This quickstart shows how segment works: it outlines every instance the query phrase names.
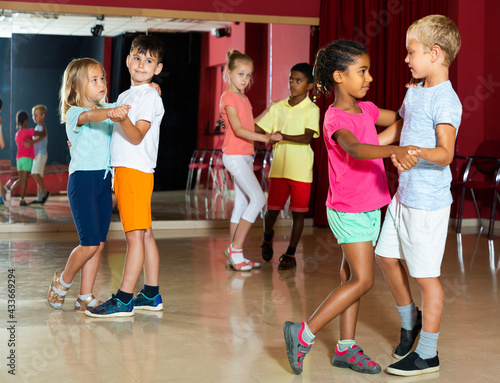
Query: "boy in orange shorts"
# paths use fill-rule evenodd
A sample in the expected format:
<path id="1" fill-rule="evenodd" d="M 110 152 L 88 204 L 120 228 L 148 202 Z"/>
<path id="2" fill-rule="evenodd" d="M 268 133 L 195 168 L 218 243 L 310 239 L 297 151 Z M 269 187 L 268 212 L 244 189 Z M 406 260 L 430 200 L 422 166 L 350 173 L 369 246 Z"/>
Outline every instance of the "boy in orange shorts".
<path id="1" fill-rule="evenodd" d="M 117 105 L 130 105 L 131 108 L 127 117 L 119 123 L 115 123 L 111 141 L 111 165 L 114 169 L 114 187 L 121 219 L 128 246 L 122 282 L 116 294 L 98 307 L 84 312 L 86 315 L 94 317 L 113 317 L 132 316 L 135 310 L 149 310 L 156 311 L 164 309 L 159 289 L 159 252 L 152 231 L 151 202 L 154 180 L 153 174 L 157 159 L 160 125 L 164 112 L 163 103 L 157 91 L 149 85 L 154 75 L 158 75 L 162 71 L 163 44 L 159 38 L 149 35 L 142 35 L 134 39 L 126 62 L 131 76 L 131 88 L 118 96 Z M 134 299 L 133 295 L 135 286 L 144 267 L 144 286 Z"/>
<path id="2" fill-rule="evenodd" d="M 313 179 L 312 170 L 314 159 L 314 154 L 310 144 L 313 138 L 319 137 L 319 108 L 309 99 L 308 93 L 314 86 L 312 71 L 313 67 L 306 63 L 295 64 L 291 69 L 289 80 L 290 97 L 270 106 L 268 112 L 255 124 L 267 133 L 280 132 L 284 139 L 273 146 L 273 159 L 269 175 L 270 183 L 266 212 L 264 222 L 264 237 L 262 246 L 262 256 L 265 261 L 270 261 L 273 255 L 273 249 L 272 242 L 274 234 L 273 227 L 280 212 L 284 207 L 290 195 L 290 209 L 292 213 L 292 223 L 291 234 L 288 248 L 279 260 L 278 270 L 292 269 L 296 267 L 295 252 L 303 230 L 305 213 L 309 210 L 309 201 L 311 185 Z"/>

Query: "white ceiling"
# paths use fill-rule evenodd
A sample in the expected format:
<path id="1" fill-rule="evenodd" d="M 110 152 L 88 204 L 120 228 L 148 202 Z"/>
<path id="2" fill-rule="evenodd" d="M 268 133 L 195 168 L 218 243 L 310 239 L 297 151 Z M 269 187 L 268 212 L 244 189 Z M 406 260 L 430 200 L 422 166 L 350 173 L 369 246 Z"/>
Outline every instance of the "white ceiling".
<path id="1" fill-rule="evenodd" d="M 12 12 L 4 9 L 0 15 L 0 37 L 10 37 L 12 33 L 21 34 L 36 34 L 82 36 L 92 36 L 91 29 L 96 23 L 96 15 L 84 15 L 31 12 Z M 196 31 L 200 32 L 211 31 L 228 26 L 231 22 L 223 21 L 189 20 L 185 19 L 134 17 L 124 17 L 106 16 L 104 22 L 102 36 L 114 36 L 129 32 L 187 32 Z"/>

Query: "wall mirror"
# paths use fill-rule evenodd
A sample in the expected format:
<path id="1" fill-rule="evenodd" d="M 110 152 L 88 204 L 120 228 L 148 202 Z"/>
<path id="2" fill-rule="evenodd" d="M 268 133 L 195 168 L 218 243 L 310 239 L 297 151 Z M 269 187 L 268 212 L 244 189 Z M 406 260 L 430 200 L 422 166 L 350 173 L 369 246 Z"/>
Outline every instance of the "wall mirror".
<path id="1" fill-rule="evenodd" d="M 102 61 L 106 70 L 113 72 L 108 94 L 110 101 L 114 101 L 119 93 L 128 87 L 128 71 L 124 64 L 128 48 L 135 34 L 148 32 L 162 35 L 166 46 L 167 62 L 159 79 L 166 108 L 167 125 L 162 128 L 160 148 L 152 207 L 154 220 L 212 219 L 226 219 L 228 215 L 212 214 L 210 193 L 194 195 L 185 192 L 189 161 L 199 139 L 200 123 L 197 119 L 199 104 L 199 92 L 214 92 L 221 84 L 207 84 L 204 79 L 200 79 L 200 69 L 204 65 L 203 38 L 219 38 L 223 63 L 224 53 L 232 46 L 224 46 L 223 39 L 234 23 L 229 21 L 191 20 L 185 19 L 88 15 L 64 13 L 22 12 L 3 10 L 0 20 L 0 57 L 2 68 L 0 76 L 0 95 L 4 103 L 1 114 L 6 148 L 0 152 L 3 185 L 18 176 L 15 166 L 15 114 L 20 109 L 25 109 L 31 116 L 31 107 L 37 104 L 46 104 L 49 110 L 46 121 L 49 138 L 49 156 L 46 169 L 45 181 L 48 189 L 57 191 L 50 199 L 50 208 L 20 207 L 17 192 L 0 212 L 0 223 L 73 222 L 64 193 L 67 176 L 63 173 L 69 157 L 64 126 L 60 124 L 58 113 L 58 92 L 63 71 L 71 58 L 90 56 Z M 266 98 L 271 99 L 273 82 L 266 79 L 262 84 Z M 261 53 L 261 60 L 266 63 L 271 62 L 272 48 Z M 210 134 L 215 126 L 215 118 L 207 120 L 206 132 Z M 309 38 L 308 26 L 300 25 L 301 31 Z M 33 194 L 34 180 L 28 184 L 28 193 Z M 302 54 L 308 60 L 309 43 Z M 288 74 L 284 73 L 283 80 L 285 93 Z M 31 194 L 25 199 L 30 200 L 36 198 Z M 115 214 L 113 220 L 120 220 Z M 30 120 L 30 128 L 35 126 Z"/>

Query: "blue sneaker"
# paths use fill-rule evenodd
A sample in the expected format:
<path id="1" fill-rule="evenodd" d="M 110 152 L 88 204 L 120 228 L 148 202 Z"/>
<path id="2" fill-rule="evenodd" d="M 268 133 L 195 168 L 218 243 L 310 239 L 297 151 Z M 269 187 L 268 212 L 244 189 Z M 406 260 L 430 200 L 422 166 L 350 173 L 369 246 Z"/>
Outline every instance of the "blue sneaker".
<path id="1" fill-rule="evenodd" d="M 159 311 L 163 310 L 163 305 L 161 295 L 159 294 L 152 298 L 147 298 L 141 290 L 133 300 L 134 309 L 138 310 Z"/>
<path id="2" fill-rule="evenodd" d="M 117 317 L 126 317 L 134 315 L 134 304 L 132 299 L 127 305 L 120 300 L 113 294 L 111 298 L 110 298 L 99 306 L 85 311 L 85 315 L 92 317 L 98 318 Z"/>

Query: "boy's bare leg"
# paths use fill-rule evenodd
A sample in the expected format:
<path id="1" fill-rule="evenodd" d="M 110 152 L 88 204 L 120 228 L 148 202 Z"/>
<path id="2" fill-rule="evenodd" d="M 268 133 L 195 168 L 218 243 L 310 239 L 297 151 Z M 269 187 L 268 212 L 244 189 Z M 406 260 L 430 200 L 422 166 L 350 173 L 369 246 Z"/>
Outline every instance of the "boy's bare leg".
<path id="1" fill-rule="evenodd" d="M 439 277 L 434 278 L 415 278 L 420 287 L 422 292 L 422 302 L 423 306 L 422 311 L 423 318 L 422 323 L 422 329 L 426 332 L 431 333 L 435 333 L 439 332 L 439 329 L 443 311 L 444 303 L 444 294 L 441 282 Z"/>
<path id="2" fill-rule="evenodd" d="M 383 272 L 386 280 L 393 296 L 395 299 L 397 306 L 406 306 L 412 303 L 413 301 L 407 273 L 403 265 L 399 259 L 383 257 L 376 255 L 376 260 Z"/>
<path id="3" fill-rule="evenodd" d="M 279 216 L 280 211 L 278 210 L 266 210 L 266 212 L 264 218 L 264 233 L 268 235 L 270 235 L 271 234 L 276 221 L 278 216 Z"/>
<path id="4" fill-rule="evenodd" d="M 159 286 L 159 271 L 160 259 L 159 252 L 153 233 L 152 228 L 147 228 L 144 237 L 145 259 L 144 265 L 145 285 L 152 286 Z"/>
<path id="5" fill-rule="evenodd" d="M 84 295 L 93 293 L 93 289 L 99 266 L 101 256 L 105 243 L 101 242 L 97 250 L 91 258 L 84 265 L 81 270 L 81 282 L 79 295 Z M 64 276 L 66 278 L 66 271 Z"/>
<path id="6" fill-rule="evenodd" d="M 289 244 L 290 247 L 295 248 L 297 247 L 301 237 L 303 231 L 304 225 L 304 221 L 305 213 L 293 212 L 292 213 L 292 222 L 291 235 L 290 239 Z"/>
<path id="7" fill-rule="evenodd" d="M 32 176 L 35 180 L 37 184 L 37 193 L 40 194 L 45 190 L 45 186 L 44 184 L 43 177 L 38 174 L 32 174 Z"/>
<path id="8" fill-rule="evenodd" d="M 349 279 L 330 294 L 307 322 L 310 330 L 314 335 L 322 328 L 333 319 L 341 314 L 343 315 L 342 321 L 341 336 L 344 339 L 354 339 L 355 323 L 357 319 L 358 301 L 373 285 L 373 247 L 371 241 L 358 243 L 342 244 L 344 257 L 349 266 Z M 347 279 L 347 270 L 343 266 L 341 276 Z"/>
<path id="9" fill-rule="evenodd" d="M 125 233 L 127 244 L 127 251 L 122 282 L 119 289 L 123 292 L 132 294 L 134 290 L 143 268 L 145 256 L 145 246 L 144 239 L 146 230 L 133 230 Z"/>

